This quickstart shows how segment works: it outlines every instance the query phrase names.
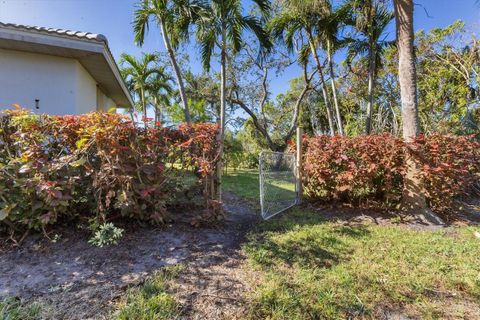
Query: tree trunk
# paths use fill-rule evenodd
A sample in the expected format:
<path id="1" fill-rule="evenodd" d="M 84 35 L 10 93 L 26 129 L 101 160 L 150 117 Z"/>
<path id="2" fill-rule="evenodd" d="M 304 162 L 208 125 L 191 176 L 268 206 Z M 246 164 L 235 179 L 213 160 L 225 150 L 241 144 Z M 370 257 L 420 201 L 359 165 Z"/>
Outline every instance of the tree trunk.
<path id="1" fill-rule="evenodd" d="M 174 70 L 174 71 L 178 86 L 180 95 L 184 109 L 184 115 L 186 124 L 191 124 L 191 118 L 189 109 L 188 104 L 187 95 L 186 97 L 185 89 L 181 72 L 176 60 L 174 51 L 173 50 L 168 35 L 166 34 L 166 30 L 164 21 L 162 20 L 160 25 L 162 37 L 168 54 L 169 59 Z"/>
<path id="2" fill-rule="evenodd" d="M 337 128 L 340 135 L 344 135 L 343 129 L 343 125 L 341 117 L 340 109 L 337 96 L 335 80 L 333 65 L 333 62 L 331 49 L 331 45 L 330 41 L 327 41 L 327 47 L 328 45 L 327 51 L 329 68 L 331 80 L 331 85 L 333 94 L 333 98 L 335 106 L 336 115 L 337 121 Z"/>
<path id="3" fill-rule="evenodd" d="M 161 107 L 159 103 L 158 104 L 158 99 L 155 95 L 154 101 L 155 111 L 155 127 L 160 127 L 160 123 L 161 113 Z"/>
<path id="4" fill-rule="evenodd" d="M 217 164 L 216 181 L 216 199 L 220 202 L 222 197 L 221 192 L 221 185 L 223 165 L 224 138 L 225 126 L 225 120 L 226 98 L 226 43 L 227 39 L 226 32 L 226 26 L 224 25 L 222 26 L 221 59 L 221 86 L 220 91 L 221 98 L 220 109 L 220 128 L 218 136 L 219 150 L 219 160 Z"/>
<path id="5" fill-rule="evenodd" d="M 313 42 L 313 39 L 310 38 L 310 47 L 312 54 L 314 57 L 319 75 L 322 92 L 323 98 L 326 106 L 328 123 L 329 123 L 330 135 L 334 136 L 335 132 L 334 129 L 333 116 L 326 86 L 323 73 L 322 67 L 317 53 L 316 48 Z"/>
<path id="6" fill-rule="evenodd" d="M 396 21 L 397 43 L 399 54 L 399 79 L 402 109 L 403 137 L 407 145 L 413 141 L 420 131 L 419 124 L 417 100 L 416 79 L 416 72 L 414 52 L 413 8 L 413 0 L 395 0 L 394 5 Z M 421 176 L 421 167 L 418 161 L 417 162 L 412 153 L 407 148 L 406 153 L 406 159 L 407 171 L 404 178 L 404 186 L 402 202 L 401 206 L 405 211 L 416 214 L 420 219 L 435 223 L 442 223 L 442 221 L 427 209 L 424 190 L 424 185 Z"/>
<path id="7" fill-rule="evenodd" d="M 366 116 L 366 122 L 365 133 L 370 135 L 371 131 L 371 127 L 373 111 L 374 96 L 375 78 L 376 61 L 375 56 L 376 55 L 375 50 L 375 46 L 372 39 L 370 40 L 369 49 L 369 53 L 368 88 L 368 99 Z"/>
<path id="8" fill-rule="evenodd" d="M 145 92 L 143 88 L 141 88 L 141 101 L 143 112 L 143 118 L 142 120 L 146 129 L 147 125 L 148 127 L 147 120 L 147 111 L 145 99 Z"/>

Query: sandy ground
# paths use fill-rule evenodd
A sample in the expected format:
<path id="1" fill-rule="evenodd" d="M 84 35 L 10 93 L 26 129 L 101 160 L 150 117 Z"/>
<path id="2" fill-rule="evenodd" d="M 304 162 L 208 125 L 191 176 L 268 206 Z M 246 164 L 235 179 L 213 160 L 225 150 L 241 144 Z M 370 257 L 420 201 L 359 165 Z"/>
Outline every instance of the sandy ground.
<path id="1" fill-rule="evenodd" d="M 40 235 L 30 236 L 20 248 L 0 253 L 0 297 L 16 296 L 29 301 L 38 301 L 47 307 L 46 317 L 54 319 L 103 319 L 111 312 L 113 302 L 130 286 L 142 282 L 148 274 L 159 268 L 184 262 L 186 267 L 179 280 L 179 286 L 176 293 L 185 306 L 185 313 L 189 319 L 205 319 L 207 311 L 209 319 L 235 318 L 238 310 L 233 307 L 236 299 L 240 299 L 243 291 L 243 283 L 241 279 L 240 265 L 243 258 L 239 249 L 244 236 L 249 227 L 258 217 L 248 206 L 248 204 L 230 193 L 225 196 L 225 208 L 228 213 L 227 221 L 217 228 L 211 229 L 202 228 L 198 229 L 181 226 L 158 228 L 140 228 L 129 230 L 118 245 L 99 248 L 88 245 L 88 233 L 74 230 L 63 230 L 60 240 L 54 243 Z M 227 294 L 235 293 L 235 297 L 221 298 L 225 293 L 220 291 L 227 288 L 236 290 L 228 290 Z M 221 308 L 227 302 L 229 307 Z"/>

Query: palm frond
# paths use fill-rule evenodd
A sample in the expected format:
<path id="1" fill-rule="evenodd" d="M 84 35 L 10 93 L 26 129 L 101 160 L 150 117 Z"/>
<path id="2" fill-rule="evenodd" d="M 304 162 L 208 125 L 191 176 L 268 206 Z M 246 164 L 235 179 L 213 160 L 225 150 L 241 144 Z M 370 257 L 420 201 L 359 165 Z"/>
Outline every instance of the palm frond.
<path id="1" fill-rule="evenodd" d="M 136 45 L 142 46 L 144 42 L 146 32 L 148 32 L 150 15 L 152 14 L 150 7 L 150 0 L 143 0 L 138 4 L 134 14 L 133 28 L 134 30 L 134 40 Z"/>

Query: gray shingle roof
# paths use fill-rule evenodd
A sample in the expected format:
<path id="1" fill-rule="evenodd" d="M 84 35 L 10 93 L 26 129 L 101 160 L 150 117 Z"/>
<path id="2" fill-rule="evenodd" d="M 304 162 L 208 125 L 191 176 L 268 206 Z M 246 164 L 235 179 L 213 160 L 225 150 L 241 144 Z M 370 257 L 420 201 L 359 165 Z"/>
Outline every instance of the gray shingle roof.
<path id="1" fill-rule="evenodd" d="M 107 44 L 107 39 L 104 35 L 87 32 L 76 31 L 63 29 L 49 28 L 34 26 L 23 25 L 10 23 L 6 23 L 0 22 L 0 27 L 7 28 L 22 30 L 27 31 L 31 31 L 56 35 L 81 39 L 92 40 L 98 41 Z"/>

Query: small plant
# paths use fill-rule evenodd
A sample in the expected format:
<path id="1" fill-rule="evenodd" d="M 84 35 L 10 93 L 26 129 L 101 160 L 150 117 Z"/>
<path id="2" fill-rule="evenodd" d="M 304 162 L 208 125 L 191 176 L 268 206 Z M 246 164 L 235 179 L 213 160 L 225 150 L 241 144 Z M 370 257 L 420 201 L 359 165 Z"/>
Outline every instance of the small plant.
<path id="1" fill-rule="evenodd" d="M 123 236 L 124 230 L 115 226 L 113 223 L 104 223 L 98 227 L 97 231 L 95 231 L 94 235 L 88 242 L 93 245 L 100 247 L 107 245 L 117 244 L 119 239 Z"/>

